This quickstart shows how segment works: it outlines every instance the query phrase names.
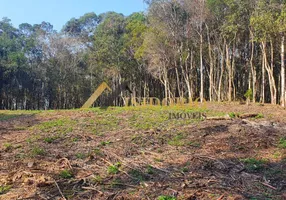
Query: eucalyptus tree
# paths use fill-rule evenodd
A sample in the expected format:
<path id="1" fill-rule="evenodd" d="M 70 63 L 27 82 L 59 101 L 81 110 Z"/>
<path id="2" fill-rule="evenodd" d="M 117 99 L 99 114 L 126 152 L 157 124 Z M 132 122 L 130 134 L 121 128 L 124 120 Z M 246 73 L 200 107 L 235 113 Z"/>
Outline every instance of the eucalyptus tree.
<path id="1" fill-rule="evenodd" d="M 0 28 L 2 32 L 0 36 L 0 79 L 1 77 L 0 86 L 0 97 L 1 99 L 0 104 L 1 108 L 11 109 L 9 108 L 17 109 L 20 98 L 23 91 L 23 86 L 26 80 L 22 77 L 27 77 L 26 59 L 24 53 L 22 49 L 22 44 L 20 39 L 18 30 L 11 25 L 9 18 L 4 18 L 0 23 Z"/>
<path id="2" fill-rule="evenodd" d="M 123 39 L 125 24 L 125 17 L 121 14 L 113 12 L 107 12 L 109 13 L 104 13 L 99 16 L 101 19 L 101 23 L 97 27 L 94 34 L 93 50 L 90 55 L 90 71 L 95 75 L 99 75 L 97 82 L 105 80 L 112 83 L 112 87 L 116 89 L 116 86 L 122 82 L 122 80 L 127 78 L 124 73 L 126 61 L 126 55 L 124 51 L 123 52 L 124 46 Z"/>
<path id="3" fill-rule="evenodd" d="M 147 21 L 146 16 L 142 13 L 134 13 L 125 19 L 125 29 L 123 37 L 123 50 L 125 53 L 127 61 L 126 64 L 126 68 L 125 72 L 129 77 L 131 84 L 133 88 L 133 95 L 136 96 L 136 92 L 145 97 L 148 95 L 148 86 L 149 82 L 147 79 L 148 77 L 146 69 L 146 62 L 142 54 L 144 50 L 143 44 L 144 36 L 147 31 Z"/>
<path id="4" fill-rule="evenodd" d="M 277 19 L 276 18 L 277 16 L 273 8 L 271 3 L 264 0 L 258 0 L 255 10 L 251 19 L 251 24 L 254 30 L 255 37 L 256 41 L 260 43 L 262 54 L 262 94 L 261 98 L 263 103 L 265 100 L 265 69 L 268 75 L 268 79 L 271 96 L 271 103 L 276 105 L 277 101 L 277 91 L 275 79 L 274 74 L 274 43 L 277 27 L 276 28 L 277 23 L 275 23 Z M 266 44 L 270 44 L 270 61 L 269 58 L 268 51 L 269 45 Z"/>
<path id="5" fill-rule="evenodd" d="M 286 102 L 285 91 L 285 42 L 286 24 L 286 8 L 285 1 L 281 1 L 283 2 L 278 2 L 280 11 L 279 15 L 276 21 L 277 25 L 281 40 L 281 89 L 280 102 L 283 107 L 285 107 Z"/>

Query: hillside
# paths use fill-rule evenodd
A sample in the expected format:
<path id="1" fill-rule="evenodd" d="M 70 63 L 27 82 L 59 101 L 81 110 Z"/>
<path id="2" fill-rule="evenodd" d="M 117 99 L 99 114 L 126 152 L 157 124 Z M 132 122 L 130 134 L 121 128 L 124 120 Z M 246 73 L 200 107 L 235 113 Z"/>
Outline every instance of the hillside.
<path id="1" fill-rule="evenodd" d="M 208 103 L 204 106 L 182 107 L 134 107 L 120 108 L 111 107 L 104 109 L 97 108 L 85 110 L 31 111 L 0 111 L 0 199 L 4 200 L 15 199 L 158 199 L 162 200 L 181 199 L 220 199 L 286 199 L 286 111 L 277 106 L 253 104 L 249 106 L 236 103 Z M 231 119 L 219 120 L 189 119 L 169 119 L 170 113 L 200 113 L 205 113 L 209 117 L 215 116 L 220 117 L 230 114 Z M 241 117 L 250 113 L 256 113 L 256 117 Z"/>

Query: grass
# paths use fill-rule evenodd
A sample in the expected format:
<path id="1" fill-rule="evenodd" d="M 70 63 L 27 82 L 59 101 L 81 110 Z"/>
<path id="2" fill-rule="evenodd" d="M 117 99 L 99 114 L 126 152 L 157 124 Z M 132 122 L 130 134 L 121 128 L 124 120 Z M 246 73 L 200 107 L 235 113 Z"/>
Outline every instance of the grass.
<path id="1" fill-rule="evenodd" d="M 109 144 L 111 144 L 111 142 L 109 141 L 103 141 L 99 144 L 102 146 L 105 146 Z"/>
<path id="2" fill-rule="evenodd" d="M 20 116 L 26 115 L 31 116 L 37 114 L 42 112 L 40 111 L 26 111 L 22 110 L 12 111 L 8 110 L 10 111 L 4 111 L 0 110 L 0 121 L 5 121 L 7 120 L 16 118 Z"/>
<path id="3" fill-rule="evenodd" d="M 13 186 L 7 185 L 0 185 L 0 195 L 3 194 L 7 193 L 11 188 Z"/>
<path id="4" fill-rule="evenodd" d="M 202 120 L 182 119 L 169 119 L 169 113 L 189 113 L 206 112 L 208 116 L 222 116 L 226 114 L 215 110 L 211 111 L 204 108 L 194 107 L 158 107 L 145 107 L 109 108 L 105 110 L 97 108 L 85 110 L 44 112 L 37 116 L 38 123 L 27 129 L 27 137 L 23 141 L 29 137 L 26 143 L 21 143 L 22 148 L 17 148 L 15 143 L 3 143 L 3 148 L 12 149 L 17 160 L 31 159 L 30 156 L 47 155 L 39 160 L 41 168 L 46 169 L 50 163 L 55 163 L 62 158 L 67 158 L 75 170 L 64 170 L 59 162 L 54 171 L 54 178 L 67 184 L 60 185 L 62 191 L 66 197 L 67 189 L 72 191 L 74 177 L 81 177 L 81 171 L 76 169 L 86 167 L 88 173 L 94 174 L 86 178 L 85 186 L 97 188 L 103 191 L 109 189 L 113 192 L 111 187 L 129 188 L 128 185 L 140 188 L 142 191 L 150 185 L 148 181 L 153 182 L 159 182 L 166 178 L 166 183 L 172 187 L 177 183 L 176 175 L 180 177 L 184 175 L 194 184 L 200 183 L 202 178 L 195 179 L 191 177 L 191 173 L 197 173 L 197 160 L 190 160 L 189 155 L 205 153 L 211 157 L 218 159 L 216 156 L 221 153 L 225 153 L 224 147 L 228 147 L 226 153 L 237 153 L 230 147 L 242 145 L 246 153 L 241 161 L 244 165 L 247 172 L 251 171 L 258 175 L 264 176 L 269 180 L 283 179 L 285 172 L 280 166 L 280 159 L 283 159 L 283 150 L 286 146 L 286 138 L 275 137 L 276 145 L 273 145 L 276 151 L 271 153 L 279 166 L 270 171 L 272 164 L 263 159 L 251 158 L 255 155 L 259 156 L 260 148 L 250 149 L 249 145 L 252 140 L 244 136 L 249 136 L 247 132 L 243 132 L 239 135 L 232 135 L 232 140 L 221 140 L 226 133 L 221 130 L 215 133 L 206 137 L 202 134 L 217 125 L 210 120 L 199 124 Z M 157 193 L 152 194 L 148 193 L 152 199 L 167 200 L 175 200 L 174 196 L 163 196 L 170 194 L 155 188 Z M 208 178 L 208 168 L 217 166 L 211 160 L 205 168 L 199 166 L 200 172 Z M 236 154 L 239 158 L 244 152 L 240 151 Z M 226 161 L 222 160 L 222 163 L 228 166 L 227 157 Z M 233 117 L 237 117 L 237 113 L 228 114 Z M 42 166 L 41 160 L 48 163 Z M 170 171 L 171 176 L 167 173 L 162 170 Z M 138 195 L 136 188 L 133 195 Z M 96 169 L 90 166 L 97 164 Z M 8 190 L 1 185 L 3 191 Z M 122 166 L 116 161 L 122 161 Z M 24 130 L 26 121 L 23 127 L 18 126 Z M 182 188 L 182 195 L 186 194 Z M 210 153 L 204 151 L 208 148 Z M 180 193 L 177 199 L 181 199 Z M 218 174 L 221 169 L 217 168 Z M 218 198 L 216 194 L 212 197 Z"/>
<path id="5" fill-rule="evenodd" d="M 148 177 L 146 176 L 147 175 L 138 170 L 134 169 L 129 172 L 132 177 L 140 181 L 144 181 L 148 180 Z"/>
<path id="6" fill-rule="evenodd" d="M 176 200 L 176 198 L 171 196 L 160 196 L 156 199 L 159 200 Z"/>
<path id="7" fill-rule="evenodd" d="M 264 118 L 264 115 L 260 113 L 256 116 L 255 115 L 255 119 L 259 119 Z"/>
<path id="8" fill-rule="evenodd" d="M 19 115 L 15 115 L 11 114 L 13 115 L 9 114 L 0 114 L 0 121 L 3 121 L 17 117 Z"/>
<path id="9" fill-rule="evenodd" d="M 118 163 L 113 164 L 115 165 L 110 165 L 107 170 L 108 174 L 117 174 L 119 172 L 119 168 L 121 165 L 122 164 L 118 162 Z"/>
<path id="10" fill-rule="evenodd" d="M 58 119 L 45 122 L 40 123 L 33 127 L 31 128 L 34 130 L 46 133 L 55 133 L 64 134 L 62 135 L 69 133 L 73 131 L 73 127 L 76 123 L 76 121 L 66 118 L 60 118 L 62 119 Z"/>
<path id="11" fill-rule="evenodd" d="M 146 169 L 146 173 L 150 174 L 151 175 L 155 173 L 154 168 L 152 166 L 148 165 Z"/>
<path id="12" fill-rule="evenodd" d="M 3 145 L 5 149 L 5 151 L 9 151 L 12 150 L 13 147 L 11 143 L 4 143 L 4 145 Z"/>
<path id="13" fill-rule="evenodd" d="M 279 140 L 279 145 L 277 145 L 281 148 L 286 149 L 286 137 L 284 137 Z"/>
<path id="14" fill-rule="evenodd" d="M 195 141 L 192 141 L 188 142 L 188 144 L 189 146 L 198 148 L 201 147 L 201 143 Z"/>
<path id="15" fill-rule="evenodd" d="M 101 184 L 103 180 L 101 176 L 97 175 L 93 177 L 92 182 L 96 184 Z"/>
<path id="16" fill-rule="evenodd" d="M 61 178 L 66 179 L 71 179 L 73 177 L 73 173 L 69 170 L 65 170 L 61 171 L 59 175 L 60 175 Z"/>
<path id="17" fill-rule="evenodd" d="M 230 114 L 229 112 L 229 117 L 232 118 L 236 118 L 237 116 L 237 114 L 233 112 L 231 112 Z"/>
<path id="18" fill-rule="evenodd" d="M 179 134 L 177 135 L 170 140 L 168 142 L 169 145 L 174 146 L 182 146 L 186 143 L 182 140 L 186 138 L 185 137 L 183 134 Z"/>
<path id="19" fill-rule="evenodd" d="M 54 142 L 58 137 L 54 137 L 56 136 L 52 137 L 48 137 L 44 138 L 44 142 L 49 143 L 49 144 Z"/>
<path id="20" fill-rule="evenodd" d="M 248 158 L 240 160 L 245 164 L 246 169 L 250 171 L 257 171 L 263 169 L 267 161 L 264 159 Z"/>
<path id="21" fill-rule="evenodd" d="M 39 147 L 33 147 L 30 152 L 31 152 L 31 155 L 34 156 L 44 156 L 46 153 L 47 152 L 43 149 Z"/>
<path id="22" fill-rule="evenodd" d="M 87 154 L 83 153 L 77 153 L 76 156 L 76 158 L 81 159 L 85 159 L 87 156 Z"/>

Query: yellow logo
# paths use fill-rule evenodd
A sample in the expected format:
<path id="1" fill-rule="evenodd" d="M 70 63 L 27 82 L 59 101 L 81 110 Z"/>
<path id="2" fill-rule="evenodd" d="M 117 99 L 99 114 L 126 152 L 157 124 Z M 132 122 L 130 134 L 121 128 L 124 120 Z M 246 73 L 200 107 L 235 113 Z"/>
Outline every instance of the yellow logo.
<path id="1" fill-rule="evenodd" d="M 85 103 L 81 108 L 84 109 L 86 108 L 90 108 L 92 105 L 104 91 L 105 89 L 109 89 L 107 90 L 112 91 L 110 87 L 104 82 L 103 82 L 96 90 L 91 96 Z"/>
<path id="2" fill-rule="evenodd" d="M 125 106 L 130 106 L 128 105 L 135 106 L 144 106 L 148 105 L 159 106 L 186 106 L 184 105 L 195 106 L 200 105 L 201 107 L 205 106 L 204 103 L 206 102 L 204 98 L 202 103 L 197 102 L 200 100 L 199 98 L 194 101 L 193 102 L 191 98 L 187 99 L 183 98 L 166 98 L 161 101 L 157 98 L 153 97 L 146 98 L 128 97 L 123 97 L 125 104 Z M 85 103 L 81 108 L 83 109 L 91 107 L 92 105 L 105 90 L 106 88 L 110 91 L 112 91 L 110 87 L 104 82 L 103 82 Z M 127 83 L 124 83 L 119 86 L 117 90 L 120 92 L 124 89 L 129 90 L 131 94 L 132 93 L 130 89 L 128 88 Z M 117 96 L 120 94 L 118 93 L 114 95 L 112 96 Z"/>

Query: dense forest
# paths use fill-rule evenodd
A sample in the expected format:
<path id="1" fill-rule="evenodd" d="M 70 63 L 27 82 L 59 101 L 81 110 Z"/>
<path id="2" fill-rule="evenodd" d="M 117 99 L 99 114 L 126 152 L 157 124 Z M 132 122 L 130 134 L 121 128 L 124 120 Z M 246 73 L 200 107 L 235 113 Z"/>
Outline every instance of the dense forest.
<path id="1" fill-rule="evenodd" d="M 182 97 L 194 100 L 198 99 L 210 101 L 235 101 L 247 98 L 254 102 L 277 104 L 285 105 L 285 75 L 284 48 L 286 28 L 286 1 L 282 0 L 149 0 L 147 12 L 135 13 L 128 16 L 113 12 L 100 14 L 88 13 L 77 19 L 73 18 L 66 23 L 61 31 L 55 31 L 49 21 L 33 25 L 26 23 L 21 24 L 18 28 L 13 27 L 9 18 L 3 18 L 0 22 L 0 109 L 64 109 L 81 107 L 102 81 L 106 81 L 111 88 L 115 88 L 123 82 L 127 82 L 132 92 L 131 96 L 167 98 Z M 113 102 L 117 105 L 122 105 L 123 98 Z M 103 96 L 95 105 L 101 105 L 105 97 Z"/>

